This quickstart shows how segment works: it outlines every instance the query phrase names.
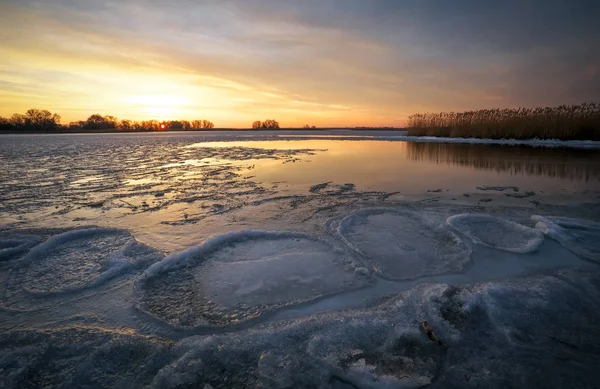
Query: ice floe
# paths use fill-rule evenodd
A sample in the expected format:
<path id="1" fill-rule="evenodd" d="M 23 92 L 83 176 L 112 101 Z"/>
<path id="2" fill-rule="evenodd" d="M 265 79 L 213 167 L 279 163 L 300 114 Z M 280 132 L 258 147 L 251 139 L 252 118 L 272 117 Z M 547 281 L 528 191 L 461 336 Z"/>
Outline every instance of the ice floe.
<path id="1" fill-rule="evenodd" d="M 365 285 L 369 279 L 358 261 L 342 249 L 310 235 L 286 232 L 242 231 L 218 236 L 200 245 L 168 257 L 146 270 L 138 282 L 139 308 L 173 325 L 181 327 L 194 327 L 204 325 L 223 325 L 251 319 L 279 307 L 311 300 Z"/>
<path id="2" fill-rule="evenodd" d="M 600 223 L 588 220 L 563 217 L 544 216 L 534 215 L 531 220 L 537 222 L 536 228 L 551 238 L 557 241 L 563 246 L 578 255 L 592 261 L 600 262 Z"/>
<path id="3" fill-rule="evenodd" d="M 42 241 L 41 237 L 35 235 L 19 234 L 7 234 L 9 235 L 0 236 L 0 261 L 4 261 L 15 258 L 27 252 L 32 247 Z"/>
<path id="4" fill-rule="evenodd" d="M 517 253 L 527 253 L 535 251 L 540 247 L 544 239 L 544 235 L 537 230 L 511 221 L 489 215 L 479 214 L 459 214 L 448 218 L 447 223 L 455 229 L 470 238 L 476 243 L 502 250 Z"/>
<path id="5" fill-rule="evenodd" d="M 391 279 L 408 279 L 431 275 L 435 275 L 461 271 L 470 261 L 470 250 L 454 233 L 438 223 L 428 218 L 422 213 L 400 208 L 376 208 L 360 210 L 342 220 L 339 226 L 338 231 L 343 240 L 366 259 L 380 276 Z"/>
<path id="6" fill-rule="evenodd" d="M 69 231 L 52 237 L 30 250 L 28 254 L 18 261 L 11 273 L 11 282 L 15 283 L 28 292 L 41 295 L 71 292 L 100 285 L 107 281 L 136 269 L 140 269 L 162 258 L 162 253 L 139 243 L 125 230 L 100 228 L 88 228 Z"/>

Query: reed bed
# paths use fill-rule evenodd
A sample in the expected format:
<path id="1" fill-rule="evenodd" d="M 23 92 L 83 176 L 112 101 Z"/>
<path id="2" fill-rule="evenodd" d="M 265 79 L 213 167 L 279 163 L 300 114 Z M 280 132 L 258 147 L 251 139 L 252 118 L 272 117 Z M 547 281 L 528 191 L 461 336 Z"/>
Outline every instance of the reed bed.
<path id="1" fill-rule="evenodd" d="M 600 141 L 600 104 L 594 103 L 585 103 L 578 105 L 562 106 L 530 109 L 526 108 L 508 109 L 490 109 L 462 112 L 432 113 L 416 114 L 409 116 L 408 125 L 408 134 L 415 136 L 457 137 L 468 138 L 513 139 L 549 139 L 572 140 L 593 140 Z"/>

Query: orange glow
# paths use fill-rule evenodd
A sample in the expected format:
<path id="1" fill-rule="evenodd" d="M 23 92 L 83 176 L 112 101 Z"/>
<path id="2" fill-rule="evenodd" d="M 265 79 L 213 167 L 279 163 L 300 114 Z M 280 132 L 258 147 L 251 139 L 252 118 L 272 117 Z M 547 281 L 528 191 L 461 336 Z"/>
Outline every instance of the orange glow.
<path id="1" fill-rule="evenodd" d="M 0 24 L 7 33 L 20 39 L 0 41 L 0 58 L 4 59 L 0 67 L 0 117 L 10 117 L 15 113 L 23 113 L 31 108 L 47 109 L 60 115 L 62 124 L 87 119 L 91 114 L 110 115 L 122 120 L 210 120 L 217 127 L 249 128 L 255 120 L 275 119 L 284 127 L 301 127 L 307 124 L 319 127 L 396 124 L 407 115 L 396 111 L 397 100 L 391 98 L 389 106 L 382 104 L 380 90 L 373 88 L 370 76 L 367 84 L 360 84 L 354 67 L 338 64 L 335 58 L 325 61 L 311 61 L 303 76 L 294 81 L 285 70 L 269 61 L 261 64 L 246 60 L 246 45 L 239 50 L 235 39 L 228 43 L 217 37 L 212 41 L 209 34 L 197 53 L 186 49 L 188 43 L 182 41 L 182 50 L 171 41 L 151 40 L 144 33 L 155 33 L 155 27 L 128 35 L 115 30 L 108 32 L 104 23 L 85 23 L 73 15 L 64 20 L 79 20 L 75 23 L 59 22 L 54 12 L 62 7 L 51 5 L 31 9 L 16 1 L 0 2 Z M 323 81 L 331 81 L 328 72 L 333 72 L 339 80 L 342 72 L 351 78 L 353 82 L 342 82 L 334 87 L 322 88 Z M 322 33 L 316 33 L 307 40 L 308 45 L 323 42 Z M 360 50 L 379 53 L 380 47 L 360 43 Z M 188 35 L 193 46 L 202 34 L 198 31 Z M 348 85 L 358 85 L 361 93 L 349 93 Z M 332 44 L 337 42 L 337 34 L 328 37 Z M 402 108 L 410 113 L 426 110 Z M 313 34 L 311 29 L 301 28 L 300 32 Z M 43 83 L 36 77 L 45 77 Z M 124 53 L 115 57 L 114 52 Z"/>

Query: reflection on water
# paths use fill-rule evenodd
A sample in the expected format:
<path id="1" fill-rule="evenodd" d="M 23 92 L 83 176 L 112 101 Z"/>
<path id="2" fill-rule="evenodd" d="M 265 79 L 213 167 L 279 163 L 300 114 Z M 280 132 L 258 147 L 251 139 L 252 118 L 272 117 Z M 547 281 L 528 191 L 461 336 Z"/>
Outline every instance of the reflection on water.
<path id="1" fill-rule="evenodd" d="M 331 140 L 314 139 L 310 140 L 279 140 L 232 142 L 223 142 L 219 147 L 243 147 L 255 149 L 273 149 L 282 150 L 301 149 L 320 150 L 308 158 L 292 163 L 265 159 L 254 162 L 255 166 L 251 173 L 260 182 L 284 182 L 291 187 L 309 187 L 319 183 L 332 182 L 337 184 L 354 183 L 359 190 L 398 191 L 406 195 L 426 193 L 431 190 L 445 189 L 452 193 L 473 191 L 478 186 L 515 186 L 524 190 L 547 193 L 570 193 L 600 190 L 600 151 L 589 150 L 561 149 L 454 144 L 416 143 L 381 140 Z"/>
<path id="2" fill-rule="evenodd" d="M 414 161 L 424 161 L 459 166 L 463 166 L 513 175 L 523 175 L 557 177 L 563 179 L 582 181 L 600 180 L 600 152 L 596 150 L 579 150 L 556 148 L 541 148 L 493 145 L 438 143 L 407 143 L 407 158 Z"/>

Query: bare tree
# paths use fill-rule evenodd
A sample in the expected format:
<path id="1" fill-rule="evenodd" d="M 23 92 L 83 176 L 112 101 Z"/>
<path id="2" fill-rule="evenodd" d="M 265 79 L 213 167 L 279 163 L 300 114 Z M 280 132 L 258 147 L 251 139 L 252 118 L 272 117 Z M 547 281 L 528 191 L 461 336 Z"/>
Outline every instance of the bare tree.
<path id="1" fill-rule="evenodd" d="M 86 121 L 85 128 L 88 129 L 98 130 L 102 129 L 106 129 L 110 128 L 110 125 L 102 115 L 98 114 L 94 114 L 90 116 L 89 116 L 87 120 Z"/>
<path id="2" fill-rule="evenodd" d="M 84 129 L 86 125 L 86 121 L 73 121 L 75 122 L 71 122 L 68 124 L 68 128 L 73 129 Z"/>
<path id="3" fill-rule="evenodd" d="M 140 124 L 140 129 L 145 130 L 150 130 L 155 131 L 159 129 L 160 127 L 160 123 L 156 120 L 149 120 L 147 121 L 142 121 Z"/>
<path id="4" fill-rule="evenodd" d="M 31 109 L 26 112 L 26 114 L 14 114 L 9 121 L 12 126 L 21 129 L 44 130 L 53 130 L 59 128 L 61 118 L 58 114 L 54 114 L 47 110 Z"/>
<path id="5" fill-rule="evenodd" d="M 131 131 L 133 128 L 132 122 L 129 120 L 123 120 L 118 124 L 117 128 L 120 130 L 125 131 Z"/>
<path id="6" fill-rule="evenodd" d="M 24 128 L 26 124 L 26 115 L 16 113 L 11 116 L 10 121 L 10 122 L 14 127 L 19 128 Z"/>
<path id="7" fill-rule="evenodd" d="M 118 128 L 119 122 L 119 121 L 116 117 L 108 115 L 107 114 L 104 118 L 107 128 L 108 129 L 114 129 Z"/>
<path id="8" fill-rule="evenodd" d="M 5 117 L 0 117 L 0 130 L 8 130 L 12 128 L 13 128 L 13 126 L 9 119 L 3 118 Z"/>
<path id="9" fill-rule="evenodd" d="M 281 128 L 278 122 L 275 120 L 269 119 L 262 122 L 262 128 L 275 129 Z"/>

